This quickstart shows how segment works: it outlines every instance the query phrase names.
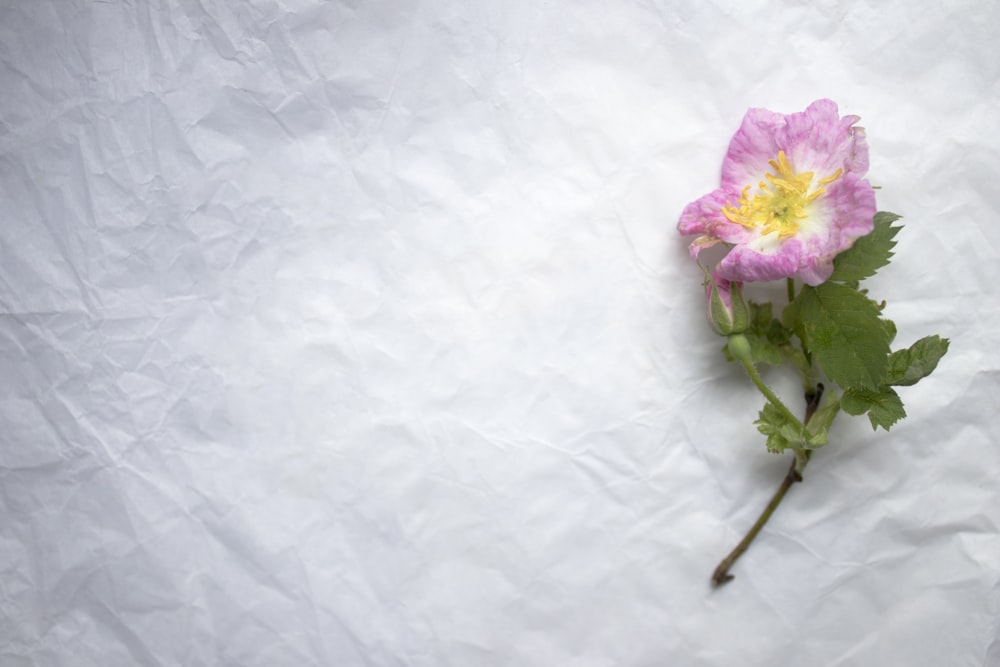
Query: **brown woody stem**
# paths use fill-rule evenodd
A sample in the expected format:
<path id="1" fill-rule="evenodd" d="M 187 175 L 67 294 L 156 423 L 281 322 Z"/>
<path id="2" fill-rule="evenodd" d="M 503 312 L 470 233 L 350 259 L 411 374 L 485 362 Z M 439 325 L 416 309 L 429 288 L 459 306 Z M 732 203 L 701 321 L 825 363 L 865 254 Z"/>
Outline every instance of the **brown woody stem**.
<path id="1" fill-rule="evenodd" d="M 733 579 L 733 575 L 728 572 L 735 562 L 747 549 L 782 501 L 787 492 L 795 482 L 799 482 L 803 479 L 801 473 L 809 459 L 811 452 L 807 450 L 796 450 L 796 456 L 780 485 L 760 516 L 743 539 L 720 563 L 712 575 L 712 584 L 717 587 Z M 824 388 L 822 384 L 818 384 L 815 390 L 806 392 L 806 408 L 803 423 L 807 424 L 817 409 L 821 400 Z"/>

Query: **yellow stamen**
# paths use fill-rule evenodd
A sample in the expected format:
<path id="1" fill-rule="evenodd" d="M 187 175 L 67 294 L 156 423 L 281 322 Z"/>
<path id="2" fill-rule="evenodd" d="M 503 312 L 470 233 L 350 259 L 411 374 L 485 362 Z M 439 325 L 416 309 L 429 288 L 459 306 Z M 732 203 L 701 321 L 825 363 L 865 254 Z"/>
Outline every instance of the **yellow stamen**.
<path id="1" fill-rule="evenodd" d="M 839 168 L 834 174 L 818 181 L 821 184 L 825 185 L 833 182 L 839 178 L 843 174 L 843 169 Z"/>
<path id="2" fill-rule="evenodd" d="M 812 202 L 826 192 L 824 186 L 836 181 L 844 172 L 840 168 L 832 175 L 817 181 L 815 190 L 811 191 L 814 172 L 795 173 L 784 151 L 779 151 L 776 159 L 768 161 L 774 172 L 765 174 L 766 181 L 759 182 L 757 192 L 750 196 L 751 185 L 744 186 L 736 205 L 728 201 L 721 211 L 726 218 L 749 229 L 760 229 L 762 236 L 776 231 L 782 240 L 799 232 L 800 222 L 809 216 L 808 209 Z"/>

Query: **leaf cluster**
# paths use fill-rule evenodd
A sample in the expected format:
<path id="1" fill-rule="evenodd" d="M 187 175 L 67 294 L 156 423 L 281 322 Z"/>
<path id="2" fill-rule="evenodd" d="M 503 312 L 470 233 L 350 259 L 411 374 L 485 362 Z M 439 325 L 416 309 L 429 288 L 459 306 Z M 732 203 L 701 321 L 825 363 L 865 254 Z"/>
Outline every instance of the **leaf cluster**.
<path id="1" fill-rule="evenodd" d="M 828 443 L 828 428 L 838 406 L 837 402 L 829 403 L 825 409 L 827 419 L 813 419 L 805 426 L 797 420 L 792 420 L 771 403 L 766 402 L 755 423 L 759 432 L 767 437 L 766 445 L 770 452 L 777 453 L 789 448 L 815 449 Z"/>
<path id="2" fill-rule="evenodd" d="M 884 303 L 874 302 L 860 286 L 860 281 L 873 275 L 890 261 L 899 227 L 892 224 L 900 217 L 891 213 L 881 212 L 875 215 L 873 232 L 857 240 L 853 247 L 835 258 L 832 278 L 817 286 L 804 286 L 782 313 L 782 325 L 798 338 L 807 361 L 817 363 L 827 377 L 843 389 L 839 407 L 851 415 L 867 414 L 873 428 L 881 427 L 887 430 L 906 415 L 901 399 L 893 387 L 911 385 L 930 374 L 947 351 L 949 341 L 938 336 L 927 336 L 905 349 L 893 351 L 889 348 L 896 334 L 895 324 L 883 316 Z"/>

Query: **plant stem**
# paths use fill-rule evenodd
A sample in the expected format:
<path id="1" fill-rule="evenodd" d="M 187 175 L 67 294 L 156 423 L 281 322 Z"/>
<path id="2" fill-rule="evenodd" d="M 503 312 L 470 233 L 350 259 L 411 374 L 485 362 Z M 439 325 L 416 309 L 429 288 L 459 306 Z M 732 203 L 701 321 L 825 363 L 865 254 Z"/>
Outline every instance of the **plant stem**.
<path id="1" fill-rule="evenodd" d="M 748 360 L 741 360 L 741 363 L 749 377 L 758 389 L 776 408 L 782 412 L 786 419 L 795 424 L 801 426 L 801 423 L 780 399 L 764 382 L 756 368 L 752 362 Z"/>
<path id="2" fill-rule="evenodd" d="M 793 483 L 802 479 L 800 472 L 796 470 L 798 461 L 794 460 L 781 484 L 761 515 L 738 545 L 722 561 L 715 570 L 712 576 L 712 583 L 717 587 L 735 578 L 728 571 L 739 557 L 747 550 L 753 540 L 764 526 L 780 503 Z"/>
<path id="3" fill-rule="evenodd" d="M 743 539 L 720 563 L 713 573 L 712 578 L 713 586 L 718 587 L 733 579 L 733 575 L 728 572 L 735 562 L 747 549 L 782 501 L 787 492 L 795 482 L 803 481 L 802 472 L 810 457 L 812 451 L 796 448 L 794 458 L 789 469 L 777 490 L 760 516 Z M 821 401 L 824 388 L 822 384 L 818 384 L 815 389 L 806 391 L 806 406 L 804 424 L 808 423 Z"/>
<path id="4" fill-rule="evenodd" d="M 795 284 L 793 278 L 786 278 L 786 286 L 788 302 L 790 303 L 794 300 L 795 296 Z"/>

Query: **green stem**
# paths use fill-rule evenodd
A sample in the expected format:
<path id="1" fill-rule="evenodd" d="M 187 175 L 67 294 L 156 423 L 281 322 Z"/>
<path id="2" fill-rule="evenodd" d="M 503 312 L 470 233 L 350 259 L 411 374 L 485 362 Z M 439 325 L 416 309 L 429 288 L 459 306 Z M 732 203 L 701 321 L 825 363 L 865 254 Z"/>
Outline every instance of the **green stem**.
<path id="1" fill-rule="evenodd" d="M 749 377 L 761 393 L 791 422 L 801 427 L 803 425 L 799 421 L 772 390 L 764 382 L 753 363 L 748 359 L 739 359 Z"/>
<path id="2" fill-rule="evenodd" d="M 788 302 L 790 303 L 794 301 L 795 295 L 795 284 L 793 278 L 786 278 L 786 286 Z"/>

